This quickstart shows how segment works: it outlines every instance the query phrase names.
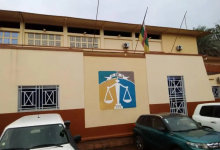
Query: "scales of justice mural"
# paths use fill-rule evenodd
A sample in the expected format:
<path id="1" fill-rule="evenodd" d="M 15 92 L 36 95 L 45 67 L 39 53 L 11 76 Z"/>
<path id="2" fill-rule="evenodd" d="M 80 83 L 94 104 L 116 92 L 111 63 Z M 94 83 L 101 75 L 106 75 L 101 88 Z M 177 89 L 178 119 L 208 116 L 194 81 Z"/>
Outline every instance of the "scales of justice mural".
<path id="1" fill-rule="evenodd" d="M 100 109 L 104 110 L 111 109 L 117 109 L 132 108 L 136 107 L 136 102 L 135 87 L 134 76 L 134 72 L 130 71 L 99 71 L 99 91 Z"/>

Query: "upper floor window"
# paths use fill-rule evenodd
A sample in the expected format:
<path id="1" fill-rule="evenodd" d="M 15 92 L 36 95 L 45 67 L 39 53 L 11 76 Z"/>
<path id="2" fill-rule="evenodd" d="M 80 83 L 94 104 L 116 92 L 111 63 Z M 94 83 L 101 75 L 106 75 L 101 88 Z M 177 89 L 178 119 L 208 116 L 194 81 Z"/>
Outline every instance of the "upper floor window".
<path id="1" fill-rule="evenodd" d="M 0 27 L 7 28 L 11 28 L 20 29 L 20 23 L 18 22 L 12 22 L 4 21 L 0 21 Z"/>
<path id="2" fill-rule="evenodd" d="M 94 41 L 94 48 L 98 48 L 99 46 L 99 42 L 98 38 L 87 37 L 71 36 L 69 37 L 70 43 L 70 47 L 83 48 L 92 48 L 93 46 L 93 39 Z"/>
<path id="3" fill-rule="evenodd" d="M 63 32 L 63 27 L 61 26 L 45 25 L 41 24 L 36 24 L 26 23 L 25 25 L 25 29 L 36 30 L 44 31 L 42 30 L 46 29 L 44 30 L 48 31 Z"/>
<path id="4" fill-rule="evenodd" d="M 220 86 L 213 86 L 212 88 L 213 94 L 215 98 L 220 98 Z"/>
<path id="5" fill-rule="evenodd" d="M 132 33 L 130 32 L 116 31 L 114 31 L 104 30 L 104 35 L 111 36 L 119 36 L 119 35 L 123 37 L 132 37 Z"/>
<path id="6" fill-rule="evenodd" d="M 55 109 L 59 109 L 59 86 L 57 85 L 53 85 L 55 86 L 19 86 L 18 89 L 18 111 L 30 111 L 36 110 Z"/>
<path id="7" fill-rule="evenodd" d="M 4 31 L 0 31 L 0 44 L 18 44 L 18 32 L 12 32 Z"/>
<path id="8" fill-rule="evenodd" d="M 63 45 L 61 43 L 62 39 L 61 41 L 62 36 L 60 35 L 46 34 L 32 33 L 28 33 L 27 36 L 28 41 L 28 45 L 35 45 L 50 46 L 59 46 Z"/>
<path id="9" fill-rule="evenodd" d="M 100 30 L 97 30 L 85 28 L 80 28 L 72 27 L 68 27 L 68 32 L 71 33 L 87 34 L 94 34 L 92 35 L 96 34 L 94 35 L 100 35 Z"/>
<path id="10" fill-rule="evenodd" d="M 147 37 L 151 39 L 161 39 L 161 35 L 155 34 L 147 34 Z M 135 37 L 138 38 L 139 38 L 139 34 L 141 33 L 135 33 Z"/>

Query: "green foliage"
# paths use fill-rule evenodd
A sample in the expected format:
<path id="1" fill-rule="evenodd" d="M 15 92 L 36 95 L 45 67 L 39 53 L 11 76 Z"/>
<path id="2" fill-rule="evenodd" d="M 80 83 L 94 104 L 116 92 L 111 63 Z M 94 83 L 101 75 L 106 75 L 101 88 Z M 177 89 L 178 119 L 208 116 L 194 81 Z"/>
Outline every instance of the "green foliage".
<path id="1" fill-rule="evenodd" d="M 208 28 L 205 26 L 198 26 L 197 28 L 193 28 L 193 30 L 195 30 L 211 32 L 212 33 L 204 37 L 198 38 L 197 39 L 197 43 L 199 55 L 200 54 L 209 56 L 220 57 L 220 24 L 216 24 L 214 28 Z"/>

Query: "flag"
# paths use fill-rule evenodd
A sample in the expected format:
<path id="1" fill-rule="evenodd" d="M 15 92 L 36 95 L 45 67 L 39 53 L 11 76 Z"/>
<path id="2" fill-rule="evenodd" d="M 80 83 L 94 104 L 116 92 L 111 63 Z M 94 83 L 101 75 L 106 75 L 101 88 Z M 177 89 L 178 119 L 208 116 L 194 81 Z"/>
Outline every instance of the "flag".
<path id="1" fill-rule="evenodd" d="M 149 45 L 147 35 L 147 30 L 146 32 L 144 21 L 143 22 L 142 27 L 139 35 L 139 39 L 141 43 L 144 48 L 145 53 L 146 52 L 149 52 Z"/>

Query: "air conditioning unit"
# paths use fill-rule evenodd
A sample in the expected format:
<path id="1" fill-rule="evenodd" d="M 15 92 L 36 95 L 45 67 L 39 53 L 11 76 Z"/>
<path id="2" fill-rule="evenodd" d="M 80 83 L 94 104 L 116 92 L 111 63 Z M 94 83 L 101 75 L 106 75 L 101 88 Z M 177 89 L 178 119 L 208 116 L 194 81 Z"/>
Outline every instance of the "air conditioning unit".
<path id="1" fill-rule="evenodd" d="M 180 45 L 179 44 L 176 48 L 177 51 L 181 51 L 183 48 L 184 47 Z"/>
<path id="2" fill-rule="evenodd" d="M 216 77 L 218 78 L 216 80 L 219 85 L 220 83 L 220 77 Z"/>
<path id="3" fill-rule="evenodd" d="M 129 47 L 129 43 L 123 43 L 123 47 L 124 49 L 128 49 Z"/>

